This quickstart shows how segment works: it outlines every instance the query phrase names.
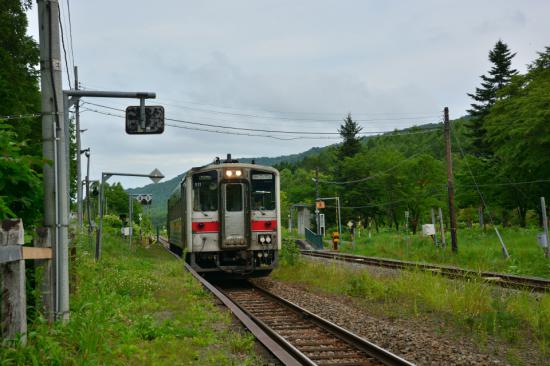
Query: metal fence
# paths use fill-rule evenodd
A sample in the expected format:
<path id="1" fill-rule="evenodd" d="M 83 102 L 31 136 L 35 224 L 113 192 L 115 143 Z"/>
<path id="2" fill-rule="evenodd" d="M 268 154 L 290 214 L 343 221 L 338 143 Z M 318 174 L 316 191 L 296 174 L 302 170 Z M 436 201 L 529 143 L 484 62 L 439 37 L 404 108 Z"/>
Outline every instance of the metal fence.
<path id="1" fill-rule="evenodd" d="M 318 235 L 313 232 L 309 229 L 305 228 L 305 233 L 306 241 L 308 241 L 314 248 L 319 250 L 324 248 L 323 247 L 323 239 L 322 235 Z"/>

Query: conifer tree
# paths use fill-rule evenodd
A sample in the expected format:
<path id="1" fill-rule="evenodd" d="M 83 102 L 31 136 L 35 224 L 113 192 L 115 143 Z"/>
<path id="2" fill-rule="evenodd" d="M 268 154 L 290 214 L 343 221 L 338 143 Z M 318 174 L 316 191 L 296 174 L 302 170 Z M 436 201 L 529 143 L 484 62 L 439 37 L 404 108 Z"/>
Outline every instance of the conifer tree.
<path id="1" fill-rule="evenodd" d="M 516 53 L 511 53 L 507 45 L 503 42 L 500 39 L 489 53 L 489 59 L 493 65 L 487 75 L 481 75 L 481 86 L 476 88 L 475 93 L 467 93 L 474 101 L 468 111 L 471 117 L 471 121 L 467 126 L 469 130 L 468 134 L 472 139 L 472 146 L 473 152 L 477 155 L 490 155 L 490 150 L 486 140 L 486 132 L 484 124 L 484 120 L 490 109 L 497 99 L 497 93 L 501 88 L 509 83 L 512 77 L 517 74 L 517 70 L 511 68 L 511 62 Z"/>
<path id="2" fill-rule="evenodd" d="M 352 120 L 351 113 L 348 113 L 348 116 L 344 120 L 344 124 L 341 125 L 338 131 L 343 139 L 342 145 L 340 147 L 339 154 L 340 158 L 352 157 L 361 150 L 361 141 L 358 135 L 363 128 L 356 122 Z"/>

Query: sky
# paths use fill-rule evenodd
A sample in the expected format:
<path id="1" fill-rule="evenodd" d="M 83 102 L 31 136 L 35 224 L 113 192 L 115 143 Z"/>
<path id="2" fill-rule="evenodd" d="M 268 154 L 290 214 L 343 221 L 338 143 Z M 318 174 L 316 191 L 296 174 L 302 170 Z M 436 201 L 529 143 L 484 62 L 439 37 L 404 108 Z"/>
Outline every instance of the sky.
<path id="1" fill-rule="evenodd" d="M 441 120 L 443 107 L 449 107 L 451 119 L 465 115 L 471 101 L 466 94 L 479 85 L 479 77 L 489 70 L 488 52 L 500 38 L 517 54 L 513 60 L 513 67 L 523 72 L 539 51 L 550 45 L 550 29 L 547 16 L 550 12 L 550 0 L 516 0 L 456 1 L 445 0 L 389 1 L 260 0 L 204 1 L 161 0 L 157 1 L 78 1 L 60 0 L 69 68 L 69 79 L 73 82 L 72 66 L 77 64 L 81 87 L 90 90 L 125 91 L 151 91 L 157 94 L 157 100 L 148 100 L 147 104 L 164 106 L 166 117 L 195 123 L 254 129 L 308 132 L 290 134 L 236 130 L 170 121 L 163 135 L 126 135 L 122 109 L 140 102 L 129 99 L 83 99 L 81 108 L 82 148 L 91 148 L 91 177 L 96 180 L 102 172 L 148 173 L 157 167 L 167 179 L 230 153 L 235 157 L 277 156 L 301 152 L 315 146 L 325 146 L 340 141 L 337 135 L 311 135 L 319 132 L 335 134 L 344 117 L 350 112 L 366 132 L 385 131 Z M 38 40 L 37 4 L 29 12 L 29 33 Z M 129 188 L 151 183 L 145 178 L 113 178 Z M 214 130 L 222 133 L 189 130 L 181 127 Z M 65 88 L 69 87 L 66 72 L 63 76 Z M 227 131 L 237 133 L 262 136 L 234 135 Z"/>

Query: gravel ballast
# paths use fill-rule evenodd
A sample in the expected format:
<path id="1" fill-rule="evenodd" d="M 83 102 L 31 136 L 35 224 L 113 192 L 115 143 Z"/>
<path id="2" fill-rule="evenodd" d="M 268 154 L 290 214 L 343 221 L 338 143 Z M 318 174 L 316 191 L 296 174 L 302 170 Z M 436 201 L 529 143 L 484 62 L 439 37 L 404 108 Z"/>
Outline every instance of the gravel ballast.
<path id="1" fill-rule="evenodd" d="M 508 365 L 499 357 L 480 352 L 472 342 L 466 339 L 457 339 L 442 333 L 442 329 L 437 330 L 431 325 L 418 318 L 410 319 L 391 319 L 369 314 L 368 310 L 349 297 L 345 296 L 322 295 L 313 293 L 302 287 L 270 279 L 266 278 L 253 281 L 258 285 L 330 321 L 335 323 L 364 338 L 406 359 L 419 365 Z"/>

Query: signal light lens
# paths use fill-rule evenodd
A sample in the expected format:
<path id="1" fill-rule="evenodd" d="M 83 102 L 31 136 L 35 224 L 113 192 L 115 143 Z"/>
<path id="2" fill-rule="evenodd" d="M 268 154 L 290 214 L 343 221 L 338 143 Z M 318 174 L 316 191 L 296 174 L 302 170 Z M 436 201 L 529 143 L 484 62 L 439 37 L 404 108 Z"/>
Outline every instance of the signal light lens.
<path id="1" fill-rule="evenodd" d="M 267 244 L 270 244 L 272 240 L 271 238 L 272 237 L 268 235 L 267 237 L 266 235 L 266 240 L 265 238 Z"/>
<path id="2" fill-rule="evenodd" d="M 260 238 L 259 239 L 260 243 L 264 244 L 263 243 L 267 240 L 266 239 L 263 235 L 258 237 Z"/>

